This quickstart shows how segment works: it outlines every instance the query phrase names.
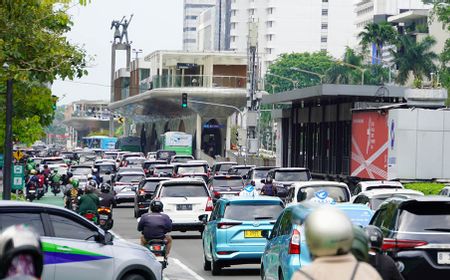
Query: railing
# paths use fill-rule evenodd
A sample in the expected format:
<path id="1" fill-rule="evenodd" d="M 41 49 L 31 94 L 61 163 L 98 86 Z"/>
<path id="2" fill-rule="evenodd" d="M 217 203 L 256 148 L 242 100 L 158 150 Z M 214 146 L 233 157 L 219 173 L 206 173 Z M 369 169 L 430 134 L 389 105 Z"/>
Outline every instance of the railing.
<path id="1" fill-rule="evenodd" d="M 156 75 L 152 77 L 149 87 L 151 89 L 159 88 L 194 87 L 219 88 L 246 88 L 246 77 L 238 76 L 221 76 L 199 75 L 166 75 L 160 76 Z"/>

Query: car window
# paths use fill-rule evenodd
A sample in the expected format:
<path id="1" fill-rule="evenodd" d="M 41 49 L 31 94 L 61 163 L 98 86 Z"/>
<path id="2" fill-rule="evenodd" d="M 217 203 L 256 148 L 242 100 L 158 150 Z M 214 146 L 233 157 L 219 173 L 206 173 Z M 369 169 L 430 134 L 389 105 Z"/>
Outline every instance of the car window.
<path id="1" fill-rule="evenodd" d="M 280 224 L 279 235 L 288 235 L 291 233 L 292 225 L 292 211 L 287 211 L 283 216 L 283 217 Z"/>
<path id="2" fill-rule="evenodd" d="M 85 240 L 94 240 L 94 236 L 92 236 L 98 232 L 88 228 L 83 225 L 68 218 L 62 216 L 50 214 L 50 219 L 52 223 L 54 230 L 55 237 L 62 238 L 70 239 Z"/>
<path id="3" fill-rule="evenodd" d="M 281 221 L 284 215 L 285 214 L 280 214 L 276 222 L 275 223 L 270 235 L 270 239 L 274 238 L 278 236 L 279 236 L 279 232 Z"/>
<path id="4" fill-rule="evenodd" d="M 227 163 L 223 163 L 225 164 L 221 164 L 219 167 L 218 171 L 227 171 L 236 164 Z"/>
<path id="5" fill-rule="evenodd" d="M 369 200 L 366 196 L 362 195 L 358 196 L 356 199 L 355 197 L 354 203 L 361 204 L 365 204 L 369 202 Z"/>
<path id="6" fill-rule="evenodd" d="M 339 202 L 348 202 L 350 198 L 349 199 L 348 193 L 346 188 L 338 186 L 329 186 L 323 185 L 325 186 L 312 186 L 308 187 L 300 188 L 297 194 L 297 202 L 301 202 L 302 201 L 311 199 L 315 197 L 319 193 L 325 192 L 327 193 L 327 197 L 334 199 L 334 201 Z"/>
<path id="7" fill-rule="evenodd" d="M 421 232 L 433 233 L 440 232 L 450 232 L 450 203 L 442 202 L 437 202 L 435 203 L 416 203 L 406 206 L 400 213 L 398 223 L 398 231 Z"/>
<path id="8" fill-rule="evenodd" d="M 166 185 L 162 188 L 161 192 L 160 197 L 204 197 L 208 196 L 208 193 L 206 189 L 203 185 L 188 185 L 182 184 L 184 185 Z"/>
<path id="9" fill-rule="evenodd" d="M 178 174 L 195 173 L 206 173 L 206 169 L 205 166 L 179 166 L 177 172 Z"/>
<path id="10" fill-rule="evenodd" d="M 274 180 L 279 181 L 306 181 L 310 180 L 308 171 L 283 171 L 279 170 L 275 172 L 275 176 Z"/>
<path id="11" fill-rule="evenodd" d="M 130 183 L 136 181 L 140 182 L 143 178 L 144 180 L 144 176 L 140 175 L 128 175 L 122 174 L 124 175 L 119 175 L 117 179 L 117 182 L 126 183 Z"/>
<path id="12" fill-rule="evenodd" d="M 31 227 L 41 236 L 45 236 L 43 225 L 40 214 L 36 213 L 6 213 L 0 212 L 0 232 L 10 226 L 18 224 L 23 224 L 27 225 Z"/>
<path id="13" fill-rule="evenodd" d="M 253 171 L 254 173 L 254 179 L 261 179 L 266 178 L 267 175 L 269 170 L 255 170 Z"/>
<path id="14" fill-rule="evenodd" d="M 355 188 L 353 192 L 354 195 L 356 195 L 360 193 L 361 191 L 361 186 L 358 184 Z"/>
<path id="15" fill-rule="evenodd" d="M 382 225 L 386 224 L 385 219 L 386 209 L 384 208 L 379 210 L 375 213 L 375 214 L 372 220 L 371 224 L 381 228 Z"/>
<path id="16" fill-rule="evenodd" d="M 290 188 L 287 196 L 286 199 L 286 203 L 290 203 L 294 201 L 295 193 L 295 188 L 291 188 L 291 190 Z"/>
<path id="17" fill-rule="evenodd" d="M 213 187 L 241 187 L 243 186 L 243 182 L 241 178 L 229 178 L 223 177 L 221 178 L 214 178 L 212 183 Z"/>
<path id="18" fill-rule="evenodd" d="M 265 205 L 257 204 L 230 204 L 226 206 L 224 216 L 225 219 L 229 219 L 242 221 L 265 220 L 275 220 L 282 211 L 283 207 L 279 204 L 269 204 Z"/>
<path id="19" fill-rule="evenodd" d="M 211 214 L 209 221 L 213 221 L 217 219 L 220 211 L 220 203 L 217 203 L 214 208 L 213 212 Z"/>
<path id="20" fill-rule="evenodd" d="M 156 188 L 159 183 L 159 181 L 148 181 L 140 188 L 143 189 L 146 191 L 155 191 Z"/>

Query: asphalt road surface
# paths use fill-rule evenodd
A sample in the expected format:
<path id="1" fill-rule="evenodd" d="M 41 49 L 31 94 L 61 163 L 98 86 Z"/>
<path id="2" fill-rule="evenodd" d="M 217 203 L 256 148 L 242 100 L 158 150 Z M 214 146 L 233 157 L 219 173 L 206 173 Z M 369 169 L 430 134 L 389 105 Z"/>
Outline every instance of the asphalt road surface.
<path id="1" fill-rule="evenodd" d="M 175 232 L 173 234 L 174 242 L 169 260 L 169 267 L 164 271 L 165 279 L 169 280 L 178 279 L 184 279 L 188 280 L 193 279 L 199 280 L 206 279 L 215 279 L 219 280 L 232 278 L 245 280 L 250 279 L 260 279 L 259 269 L 259 265 L 244 265 L 234 266 L 223 269 L 223 274 L 220 276 L 212 276 L 211 272 L 203 271 L 202 259 L 203 257 L 201 239 L 199 232 L 189 232 L 185 233 Z M 114 222 L 113 232 L 130 241 L 137 243 L 139 242 L 140 233 L 136 231 L 137 222 L 133 214 L 133 208 L 125 206 L 120 206 L 115 209 L 113 214 Z"/>

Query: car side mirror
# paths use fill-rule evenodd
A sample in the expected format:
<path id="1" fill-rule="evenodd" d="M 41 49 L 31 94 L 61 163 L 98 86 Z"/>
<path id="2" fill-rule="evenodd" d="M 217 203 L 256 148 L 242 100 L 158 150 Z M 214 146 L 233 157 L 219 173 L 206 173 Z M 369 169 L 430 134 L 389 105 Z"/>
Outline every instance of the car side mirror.
<path id="1" fill-rule="evenodd" d="M 263 237 L 268 240 L 270 240 L 270 231 L 268 230 L 262 230 L 261 234 L 262 236 Z"/>
<path id="2" fill-rule="evenodd" d="M 204 224 L 208 223 L 207 222 L 208 216 L 208 214 L 203 214 L 199 216 L 198 217 L 199 221 L 203 223 Z"/>

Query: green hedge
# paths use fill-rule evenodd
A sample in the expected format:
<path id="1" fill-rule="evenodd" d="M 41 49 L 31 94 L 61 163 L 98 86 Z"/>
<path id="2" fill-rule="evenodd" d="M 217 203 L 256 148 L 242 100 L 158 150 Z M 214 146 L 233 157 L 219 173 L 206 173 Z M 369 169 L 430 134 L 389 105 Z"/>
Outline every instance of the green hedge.
<path id="1" fill-rule="evenodd" d="M 440 183 L 428 183 L 424 182 L 426 183 L 411 183 L 405 184 L 405 188 L 420 191 L 422 192 L 426 195 L 437 195 L 445 185 Z"/>

